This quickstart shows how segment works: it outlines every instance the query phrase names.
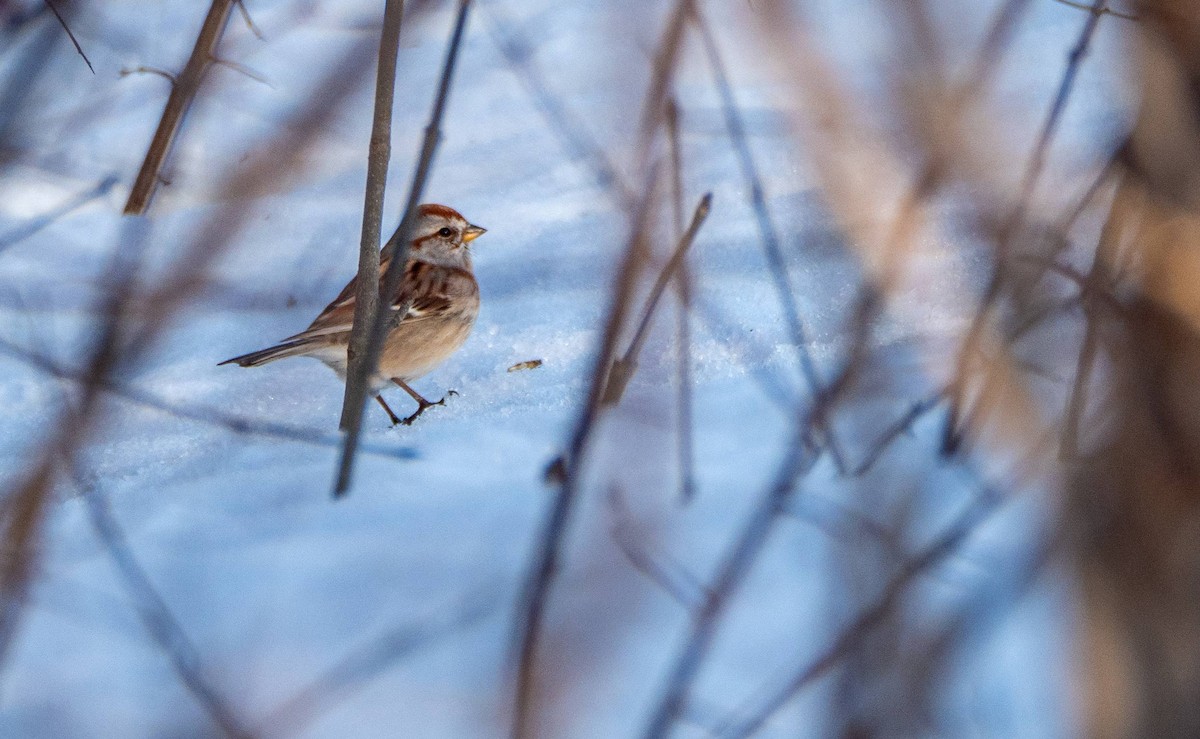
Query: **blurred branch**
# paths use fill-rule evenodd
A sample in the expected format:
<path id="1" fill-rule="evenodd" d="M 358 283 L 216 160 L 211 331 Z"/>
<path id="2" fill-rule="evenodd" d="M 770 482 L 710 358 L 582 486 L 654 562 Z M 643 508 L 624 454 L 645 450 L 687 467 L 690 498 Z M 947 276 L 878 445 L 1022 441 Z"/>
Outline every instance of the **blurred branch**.
<path id="1" fill-rule="evenodd" d="M 1141 190 L 1126 187 L 1125 175 L 1121 174 L 1118 180 L 1117 191 L 1102 229 L 1091 269 L 1081 284 L 1081 291 L 1084 297 L 1085 331 L 1081 344 L 1074 378 L 1063 421 L 1059 453 L 1061 460 L 1073 460 L 1080 454 L 1079 435 L 1080 424 L 1088 404 L 1087 393 L 1099 346 L 1102 315 L 1096 310 L 1095 303 L 1111 291 L 1113 277 L 1111 271 L 1114 266 L 1124 229 L 1128 226 L 1140 204 L 1136 201 Z"/>
<path id="2" fill-rule="evenodd" d="M 456 19 L 448 45 L 445 60 L 429 122 L 426 129 L 401 223 L 384 248 L 384 256 L 392 259 L 383 277 L 381 293 L 387 296 L 395 295 L 405 272 L 408 256 L 410 236 L 427 179 L 432 169 L 435 154 L 441 138 L 441 124 L 447 105 L 456 62 L 472 0 L 460 0 Z M 376 311 L 363 360 L 354 375 L 348 375 L 343 417 L 346 433 L 333 494 L 336 499 L 349 491 L 355 455 L 360 439 L 368 379 L 377 367 L 387 333 L 391 326 L 391 310 Z"/>
<path id="3" fill-rule="evenodd" d="M 600 415 L 608 371 L 616 355 L 616 344 L 627 318 L 635 284 L 645 261 L 647 221 L 653 204 L 658 167 L 651 167 L 643 187 L 643 200 L 631 220 L 629 236 L 617 274 L 599 353 L 592 369 L 588 395 L 572 435 L 568 449 L 552 466 L 563 469 L 562 482 L 544 522 L 533 561 L 518 606 L 518 617 L 513 643 L 517 674 L 514 713 L 510 736 L 517 739 L 533 735 L 533 711 L 535 668 L 538 644 L 547 603 L 559 565 L 569 524 L 580 495 L 583 459 L 596 421 Z"/>
<path id="4" fill-rule="evenodd" d="M 38 83 L 53 67 L 49 62 L 57 44 L 61 42 L 63 35 L 55 25 L 44 23 L 40 28 L 34 27 L 30 32 L 34 39 L 26 44 L 24 49 L 16 48 L 6 60 L 6 65 L 11 70 L 0 93 L 0 165 L 17 156 L 16 152 L 10 150 L 10 141 L 15 139 L 15 124 L 26 112 L 26 103 L 31 100 Z M 44 6 L 38 6 L 37 12 L 31 13 L 28 19 L 35 19 L 44 12 Z M 73 3 L 67 6 L 67 13 L 71 12 L 77 5 Z"/>
<path id="5" fill-rule="evenodd" d="M 90 71 L 95 74 L 94 68 L 62 14 L 59 11 L 52 0 L 44 0 L 45 4 L 52 12 L 70 39 L 80 57 L 84 60 Z"/>
<path id="6" fill-rule="evenodd" d="M 91 202 L 107 195 L 118 180 L 115 175 L 110 175 L 88 190 L 77 195 L 61 205 L 39 216 L 30 219 L 15 229 L 0 235 L 0 254 L 16 244 L 30 237 L 81 207 Z"/>
<path id="7" fill-rule="evenodd" d="M 712 194 L 707 192 L 700 200 L 694 212 L 691 223 L 679 242 L 667 263 L 661 271 L 646 300 L 642 315 L 626 353 L 613 362 L 601 402 L 605 404 L 615 404 L 620 401 L 628 382 L 637 370 L 637 359 L 645 340 L 650 322 L 665 288 L 680 266 L 711 208 Z"/>
<path id="8" fill-rule="evenodd" d="M 1006 619 L 1012 616 L 1022 598 L 1026 597 L 1063 543 L 1060 535 L 1052 531 L 1047 538 L 1032 547 L 1032 551 L 1022 555 L 1017 562 L 1004 561 L 1004 566 L 989 574 L 990 581 L 970 594 L 969 601 L 942 626 L 933 633 L 912 644 L 910 655 L 902 669 L 912 678 L 909 688 L 912 704 L 923 706 L 937 705 L 934 692 L 940 688 L 944 692 L 951 686 L 955 660 L 996 631 Z"/>
<path id="9" fill-rule="evenodd" d="M 965 410 L 967 388 L 970 366 L 979 354 L 984 329 L 1000 296 L 1006 274 L 1009 245 L 1023 226 L 1029 205 L 1045 165 L 1046 156 L 1074 87 L 1078 72 L 1103 14 L 1093 11 L 1088 17 L 1075 44 L 1069 53 L 1067 64 L 1024 173 L 1018 201 L 997 236 L 996 261 L 991 278 L 959 352 L 949 392 L 950 411 L 944 428 L 943 452 L 950 455 L 956 451 L 961 441 L 960 420 L 972 412 Z M 1097 12 L 1106 6 L 1107 0 L 1095 0 L 1091 7 Z M 981 381 L 985 387 L 991 380 L 990 371 L 985 369 Z"/>
<path id="10" fill-rule="evenodd" d="M 315 89 L 311 102 L 280 127 L 285 133 L 252 158 L 251 163 L 223 182 L 223 191 L 233 195 L 182 247 L 171 271 L 157 278 L 153 289 L 142 296 L 147 318 L 135 326 L 128 320 L 148 224 L 145 219 L 126 219 L 102 283 L 112 286 L 100 313 L 102 326 L 80 352 L 86 359 L 82 376 L 86 378 L 76 410 L 59 414 L 52 422 L 52 437 L 43 445 L 40 459 L 5 498 L 7 513 L 3 541 L 12 553 L 0 563 L 0 664 L 5 658 L 19 621 L 33 569 L 36 546 L 41 530 L 45 505 L 53 490 L 59 467 L 72 462 L 95 428 L 100 391 L 116 371 L 131 373 L 145 349 L 154 343 L 193 293 L 207 267 L 222 254 L 247 217 L 248 195 L 260 191 L 268 182 L 273 183 L 294 163 L 352 88 L 359 68 L 356 50 L 349 51 Z"/>
<path id="11" fill-rule="evenodd" d="M 254 737 L 254 733 L 248 730 L 226 702 L 204 676 L 198 651 L 134 554 L 122 529 L 111 512 L 107 498 L 98 486 L 85 480 L 78 470 L 74 470 L 74 476 L 94 531 L 104 546 L 146 630 L 169 661 L 180 682 L 204 709 L 217 727 L 228 737 Z"/>
<path id="12" fill-rule="evenodd" d="M 643 99 L 642 111 L 640 116 L 638 145 L 635 153 L 636 161 L 643 162 L 648 160 L 650 145 L 665 119 L 670 93 L 670 86 L 678 65 L 680 51 L 688 18 L 698 12 L 694 0 L 677 0 L 657 45 L 648 89 Z"/>
<path id="13" fill-rule="evenodd" d="M 528 39 L 516 32 L 498 10 L 498 3 L 484 4 L 483 11 L 489 21 L 486 25 L 495 44 L 538 110 L 569 155 L 586 163 L 600 187 L 615 197 L 619 205 L 627 209 L 635 207 L 635 194 L 625 182 L 610 160 L 605 150 L 587 130 L 586 126 L 569 112 L 559 97 L 554 94 L 545 77 L 534 61 L 532 45 Z"/>
<path id="14" fill-rule="evenodd" d="M 848 323 L 852 337 L 849 351 L 833 381 L 817 395 L 810 410 L 794 429 L 772 484 L 735 538 L 709 588 L 710 597 L 694 616 L 683 648 L 670 670 L 662 698 L 657 702 L 643 737 L 664 737 L 678 717 L 697 674 L 711 650 L 719 620 L 764 547 L 782 509 L 801 475 L 813 464 L 813 453 L 819 448 L 812 430 L 823 427 L 833 408 L 861 371 L 871 329 L 885 298 L 898 287 L 904 257 L 927 219 L 926 200 L 940 181 L 936 168 L 923 173 L 907 191 L 885 229 L 877 226 L 869 216 L 877 212 L 890 175 L 901 169 L 885 156 L 887 150 L 880 145 L 873 178 L 866 180 L 852 176 L 852 162 L 844 158 L 850 147 L 870 149 L 859 135 L 859 120 L 834 74 L 817 54 L 810 34 L 783 3 L 775 2 L 760 18 L 771 57 L 802 94 L 806 111 L 819 111 L 819 125 L 803 128 L 829 203 L 850 235 L 848 242 L 857 249 L 869 279 Z M 1034 421 L 1026 396 L 1014 392 L 1012 417 Z"/>
<path id="15" fill-rule="evenodd" d="M 768 208 L 762 179 L 750 149 L 743 119 L 734 95 L 723 60 L 710 27 L 698 8 L 692 16 L 701 38 L 718 93 L 722 102 L 722 110 L 731 143 L 737 156 L 743 179 L 749 187 L 751 205 L 754 211 L 761 244 L 768 263 L 777 299 L 782 309 L 801 370 L 813 395 L 821 395 L 823 384 L 808 345 L 810 339 L 793 291 L 780 238 Z M 829 427 L 821 427 L 819 431 L 832 458 L 840 471 L 846 471 L 845 459 Z"/>
<path id="16" fill-rule="evenodd" d="M 386 0 L 378 53 L 374 111 L 369 147 L 354 311 L 347 351 L 346 385 L 340 423 L 341 430 L 347 430 L 354 421 L 353 400 L 367 397 L 369 381 L 375 367 L 365 366 L 371 330 L 375 324 L 380 302 L 379 281 L 382 216 L 387 175 L 391 151 L 391 128 L 397 61 L 404 8 L 404 0 Z"/>
<path id="17" fill-rule="evenodd" d="M 482 600 L 472 606 L 453 609 L 457 614 L 450 618 L 442 616 L 422 624 L 410 624 L 392 628 L 348 653 L 258 722 L 258 733 L 267 736 L 296 736 L 301 734 L 315 721 L 354 692 L 416 652 L 434 645 L 476 623 L 489 613 Z"/>
<path id="18" fill-rule="evenodd" d="M 684 259 L 681 263 L 675 282 L 679 300 L 677 315 L 677 398 L 677 450 L 681 499 L 686 504 L 695 496 L 694 427 L 692 404 L 693 388 L 691 368 L 692 362 L 691 286 L 692 272 Z M 668 102 L 666 122 L 670 153 L 672 202 L 674 233 L 677 240 L 685 233 L 684 211 L 683 160 L 679 126 L 679 107 L 673 96 Z"/>
<path id="19" fill-rule="evenodd" d="M 216 49 L 224 32 L 231 9 L 238 0 L 213 0 L 186 65 L 174 81 L 171 92 L 124 209 L 125 215 L 139 215 L 145 213 L 161 177 L 161 171 L 186 113 L 197 93 L 206 71 L 216 56 Z"/>
<path id="20" fill-rule="evenodd" d="M 717 734 L 724 739 L 749 736 L 757 732 L 770 717 L 802 690 L 824 674 L 855 649 L 864 638 L 886 620 L 897 607 L 913 581 L 955 553 L 966 539 L 992 514 L 1005 497 L 989 488 L 980 493 L 945 531 L 922 552 L 905 563 L 898 574 L 887 585 L 874 604 L 840 632 L 827 649 L 778 688 L 751 708 L 738 710 L 725 720 Z"/>
<path id="21" fill-rule="evenodd" d="M 1097 16 L 1108 14 L 1120 18 L 1132 21 L 1137 21 L 1138 17 L 1133 14 L 1117 11 L 1102 5 L 1094 4 L 1090 6 L 1083 3 L 1075 2 L 1071 0 L 1054 0 L 1059 3 L 1077 9 L 1086 11 Z"/>
<path id="22" fill-rule="evenodd" d="M 2 542 L 8 556 L 0 557 L 0 668 L 5 664 L 23 613 L 36 564 L 37 548 L 45 512 L 54 489 L 60 464 L 71 463 L 91 432 L 102 380 L 116 367 L 120 359 L 119 347 L 124 331 L 122 324 L 125 308 L 132 295 L 145 243 L 144 234 L 136 222 L 122 230 L 121 248 L 112 253 L 106 272 L 114 288 L 100 312 L 101 326 L 82 353 L 88 358 L 85 376 L 76 408 L 57 415 L 49 440 L 41 447 L 39 460 L 14 488 L 2 498 L 4 507 Z"/>
<path id="23" fill-rule="evenodd" d="M 642 544 L 620 488 L 613 486 L 609 495 L 610 530 L 613 540 L 632 567 L 656 585 L 687 610 L 691 611 L 698 607 L 706 597 L 705 586 L 680 563 L 661 553 L 648 552 Z"/>
<path id="24" fill-rule="evenodd" d="M 798 419 L 787 443 L 785 456 L 769 488 L 737 535 L 706 590 L 706 597 L 693 612 L 684 647 L 671 666 L 661 698 L 656 701 L 650 719 L 642 736 L 648 739 L 658 739 L 667 735 L 673 723 L 680 715 L 695 677 L 710 651 L 719 620 L 760 553 L 776 523 L 783 504 L 790 496 L 798 479 L 816 462 L 818 450 L 811 441 L 809 418 Z"/>
<path id="25" fill-rule="evenodd" d="M 911 433 L 913 425 L 924 415 L 938 406 L 945 395 L 945 390 L 941 389 L 934 394 L 913 404 L 909 411 L 899 418 L 879 435 L 873 443 L 861 462 L 851 470 L 850 474 L 855 477 L 862 476 L 871 469 L 887 449 L 900 437 Z"/>
<path id="26" fill-rule="evenodd" d="M 173 403 L 150 391 L 118 382 L 111 377 L 101 380 L 100 389 L 135 405 L 161 412 L 179 419 L 220 427 L 236 434 L 288 440 L 329 448 L 340 448 L 341 440 L 338 435 L 307 428 L 269 421 L 250 419 L 228 413 L 219 409 Z M 85 386 L 89 379 L 80 372 L 63 367 L 45 355 L 23 348 L 0 337 L 0 351 L 55 378 Z M 363 453 L 400 460 L 414 459 L 417 454 L 409 447 L 392 448 L 372 444 L 363 446 Z"/>

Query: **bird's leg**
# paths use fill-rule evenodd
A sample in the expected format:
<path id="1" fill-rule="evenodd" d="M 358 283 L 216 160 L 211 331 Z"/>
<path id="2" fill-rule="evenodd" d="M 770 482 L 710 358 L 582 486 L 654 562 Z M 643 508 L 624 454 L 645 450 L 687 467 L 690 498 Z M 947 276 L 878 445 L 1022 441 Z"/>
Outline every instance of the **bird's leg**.
<path id="1" fill-rule="evenodd" d="M 392 378 L 393 382 L 401 388 L 413 398 L 418 404 L 418 409 L 411 415 L 399 422 L 405 425 L 410 425 L 430 406 L 445 405 L 445 397 L 435 402 L 429 401 L 414 390 L 406 383 L 402 380 L 398 378 Z"/>
<path id="2" fill-rule="evenodd" d="M 401 419 L 393 412 L 381 395 L 376 395 L 375 399 L 386 412 L 393 426 L 401 423 Z"/>

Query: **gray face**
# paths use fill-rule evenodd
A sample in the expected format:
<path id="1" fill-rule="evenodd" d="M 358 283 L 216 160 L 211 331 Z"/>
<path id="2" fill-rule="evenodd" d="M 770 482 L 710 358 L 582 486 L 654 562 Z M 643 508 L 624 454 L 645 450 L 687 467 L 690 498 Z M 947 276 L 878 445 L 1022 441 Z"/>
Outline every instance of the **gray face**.
<path id="1" fill-rule="evenodd" d="M 470 269 L 469 242 L 483 233 L 484 229 L 474 226 L 456 213 L 428 212 L 420 215 L 411 247 L 410 258 L 435 264 Z"/>

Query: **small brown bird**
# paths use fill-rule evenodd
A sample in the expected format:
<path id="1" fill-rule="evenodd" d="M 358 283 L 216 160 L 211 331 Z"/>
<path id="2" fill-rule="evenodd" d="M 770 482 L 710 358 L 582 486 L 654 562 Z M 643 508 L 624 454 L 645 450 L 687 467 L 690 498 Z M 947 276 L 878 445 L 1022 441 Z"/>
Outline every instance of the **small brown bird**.
<path id="1" fill-rule="evenodd" d="M 474 276 L 468 244 L 487 230 L 466 221 L 457 211 L 443 205 L 424 204 L 419 207 L 404 275 L 394 296 L 381 296 L 381 309 L 387 305 L 394 313 L 381 355 L 377 374 L 373 377 L 369 388 L 392 422 L 409 425 L 430 406 L 444 404 L 445 398 L 430 403 L 407 384 L 431 371 L 464 343 L 478 314 L 480 302 L 478 285 Z M 319 359 L 344 378 L 347 366 L 347 350 L 355 307 L 356 277 L 317 317 L 306 330 L 268 348 L 226 360 L 220 365 L 234 363 L 244 367 L 253 367 L 291 356 L 309 356 Z M 419 404 L 416 412 L 403 419 L 397 417 L 378 392 L 390 381 L 402 388 Z M 381 280 L 390 260 L 385 257 L 381 264 Z"/>

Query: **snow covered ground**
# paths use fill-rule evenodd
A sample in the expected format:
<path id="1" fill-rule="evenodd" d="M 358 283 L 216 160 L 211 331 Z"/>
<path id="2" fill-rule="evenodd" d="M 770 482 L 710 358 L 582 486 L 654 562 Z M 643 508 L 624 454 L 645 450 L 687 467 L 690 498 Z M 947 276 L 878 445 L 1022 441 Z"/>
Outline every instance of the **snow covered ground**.
<path id="1" fill-rule="evenodd" d="M 605 147 L 627 176 L 648 65 L 669 4 L 491 0 L 471 19 L 438 162 L 425 201 L 447 203 L 490 230 L 474 247 L 484 307 L 471 339 L 451 361 L 416 385 L 428 397 L 459 391 L 409 428 L 390 428 L 373 404 L 352 494 L 331 502 L 341 385 L 320 363 L 294 359 L 249 371 L 216 363 L 301 330 L 354 273 L 374 73 L 361 78 L 300 168 L 259 201 L 196 295 L 122 384 L 153 404 L 106 393 L 100 427 L 83 458 L 138 559 L 195 648 L 200 671 L 245 726 L 286 736 L 493 736 L 504 732 L 513 690 L 510 647 L 519 595 L 553 491 L 541 481 L 545 465 L 562 449 L 582 404 L 628 223 L 586 165 L 570 156 L 494 43 L 498 17 L 535 43 L 533 58 L 572 115 Z M 785 405 L 807 397 L 769 282 L 753 218 L 706 68 L 694 47 L 678 82 L 689 201 L 711 189 L 715 205 L 691 258 L 698 290 L 694 353 L 698 498 L 680 508 L 674 458 L 674 302 L 665 304 L 626 400 L 604 422 L 547 619 L 543 656 L 544 736 L 619 737 L 640 732 L 686 631 L 687 613 L 631 567 L 613 542 L 609 491 L 620 490 L 639 535 L 700 578 L 706 578 L 773 475 L 792 418 Z M 71 24 L 97 71 L 93 77 L 63 38 L 0 142 L 18 152 L 0 182 L 0 340 L 77 370 L 96 322 L 105 265 L 131 234 L 118 214 L 169 90 L 161 76 L 117 74 L 137 65 L 177 69 L 191 48 L 201 11 L 195 4 L 116 1 L 80 10 Z M 74 487 L 66 480 L 47 513 L 34 586 L 0 680 L 0 736 L 206 736 L 213 724 L 146 631 Z M 886 520 L 913 486 L 939 492 L 923 497 L 903 547 L 915 551 L 953 517 L 970 489 L 964 476 L 928 464 L 941 426 L 931 414 L 889 453 L 886 474 L 840 482 L 826 458 L 803 481 L 800 511 L 780 524 L 728 617 L 694 694 L 700 712 L 722 715 L 816 653 L 856 609 L 837 576 L 862 534 L 841 541 L 820 524 L 848 504 Z M 353 44 L 374 45 L 379 7 L 363 1 L 256 0 L 248 5 L 264 41 L 234 17 L 220 53 L 266 81 L 217 66 L 189 116 L 146 227 L 150 280 L 225 202 L 220 183 L 269 141 L 319 77 Z M 859 271 L 813 191 L 811 168 L 788 134 L 786 93 L 757 56 L 751 3 L 707 3 L 743 107 L 815 356 L 825 372 L 835 367 Z M 959 736 L 1057 736 L 1070 734 L 1070 587 L 1046 576 L 972 653 L 948 713 Z M 925 254 L 953 283 L 915 284 L 877 335 L 886 366 L 913 365 L 842 427 L 851 457 L 862 455 L 875 434 L 939 384 L 916 350 L 952 347 L 980 278 L 956 245 L 933 242 Z M 1038 0 L 998 81 L 1015 142 L 1032 142 L 1084 15 L 1049 0 Z M 74 385 L 0 350 L 0 480 L 8 490 L 28 471 Z M 401 55 L 387 223 L 404 196 L 452 15 L 443 7 L 406 29 Z M 1110 70 L 1100 61 L 1085 66 L 1053 156 L 1046 192 L 1076 195 L 1126 105 Z M 950 606 L 1034 540 L 1045 506 L 1033 490 L 990 520 L 921 592 Z M 857 3 L 820 3 L 815 13 L 830 49 L 857 86 L 875 96 L 883 59 L 881 19 Z M 836 683 L 825 679 L 766 724 L 761 736 L 821 736 Z M 45 18 L 0 41 L 0 85 L 13 85 L 18 57 L 57 30 Z M 342 689 L 317 682 L 358 653 L 394 656 Z M 111 176 L 114 188 L 17 242 L 30 223 Z M 232 431 L 215 417 L 305 430 L 317 443 Z M 961 38 L 973 49 L 995 3 L 986 2 Z M 1120 39 L 1104 28 L 1092 55 L 1105 60 Z M 537 358 L 541 368 L 509 373 L 510 364 Z M 705 735 L 698 726 L 681 725 L 678 736 Z"/>

